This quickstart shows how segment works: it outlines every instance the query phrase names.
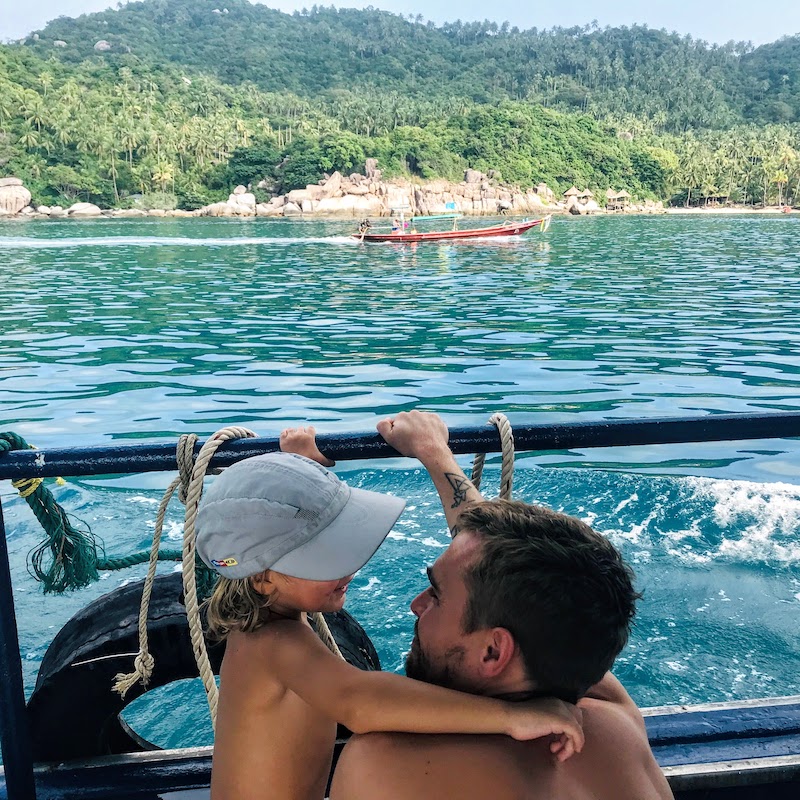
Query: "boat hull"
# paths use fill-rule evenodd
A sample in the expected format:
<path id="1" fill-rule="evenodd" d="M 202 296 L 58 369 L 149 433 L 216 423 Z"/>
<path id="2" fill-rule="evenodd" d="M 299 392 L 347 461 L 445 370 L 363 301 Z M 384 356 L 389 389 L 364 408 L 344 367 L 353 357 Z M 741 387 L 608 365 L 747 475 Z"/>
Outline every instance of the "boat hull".
<path id="1" fill-rule="evenodd" d="M 352 234 L 353 238 L 366 242 L 397 243 L 416 243 L 428 241 L 454 240 L 521 235 L 533 228 L 542 224 L 545 218 L 534 220 L 515 222 L 507 221 L 500 225 L 476 229 L 442 231 L 415 233 L 380 233 Z"/>

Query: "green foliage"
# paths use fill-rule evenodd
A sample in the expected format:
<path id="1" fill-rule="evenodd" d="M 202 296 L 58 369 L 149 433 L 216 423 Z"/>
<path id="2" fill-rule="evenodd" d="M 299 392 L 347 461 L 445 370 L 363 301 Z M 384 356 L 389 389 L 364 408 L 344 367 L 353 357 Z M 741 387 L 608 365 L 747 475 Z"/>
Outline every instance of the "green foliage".
<path id="1" fill-rule="evenodd" d="M 719 47 L 647 27 L 520 30 L 490 22 L 433 25 L 380 11 L 317 7 L 291 16 L 245 0 L 226 0 L 224 14 L 216 0 L 147 0 L 75 19 L 57 18 L 24 45 L 0 46 L 0 170 L 24 178 L 39 203 L 91 201 L 103 206 L 124 204 L 131 194 L 170 195 L 184 209 L 224 199 L 238 183 L 284 191 L 317 182 L 327 173 L 361 171 L 366 157 L 377 157 L 385 176 L 461 179 L 465 168 L 501 171 L 506 182 L 529 186 L 545 180 L 556 192 L 574 184 L 601 192 L 610 186 L 641 196 L 677 195 L 686 203 L 733 196 L 764 203 L 792 201 L 800 191 L 800 37 L 788 37 L 756 49 L 741 43 Z M 108 52 L 93 49 L 100 39 L 111 43 Z"/>
<path id="2" fill-rule="evenodd" d="M 294 189 L 303 188 L 307 185 L 318 182 L 324 171 L 323 154 L 318 142 L 304 137 L 295 140 L 285 151 L 285 156 L 279 171 L 282 192 L 290 191 Z"/>
<path id="3" fill-rule="evenodd" d="M 136 202 L 136 206 L 145 210 L 159 209 L 170 210 L 177 208 L 178 204 L 178 198 L 175 194 L 167 192 L 151 192 L 143 194 Z"/>
<path id="4" fill-rule="evenodd" d="M 270 179 L 275 177 L 275 170 L 281 160 L 281 153 L 272 138 L 266 141 L 262 140 L 254 142 L 246 147 L 239 147 L 233 152 L 222 174 L 225 185 L 232 186 L 241 184 L 246 185 L 255 184 L 264 179 Z"/>
<path id="5" fill-rule="evenodd" d="M 319 143 L 321 158 L 321 166 L 327 171 L 339 171 L 345 174 L 351 173 L 357 169 L 363 170 L 365 159 L 364 145 L 361 137 L 346 131 L 324 134 Z"/>
<path id="6" fill-rule="evenodd" d="M 534 29 L 522 31 L 492 22 L 426 24 L 421 15 L 412 20 L 372 8 L 361 11 L 315 6 L 309 12 L 290 15 L 244 0 L 231 0 L 222 14 L 218 0 L 148 0 L 73 19 L 62 17 L 49 23 L 25 48 L 75 65 L 87 60 L 119 66 L 134 59 L 163 65 L 180 64 L 193 71 L 213 72 L 220 81 L 235 85 L 252 82 L 265 92 L 292 92 L 307 98 L 350 91 L 357 97 L 398 95 L 414 101 L 449 102 L 457 98 L 484 105 L 503 99 L 530 100 L 549 107 L 620 119 L 630 115 L 654 121 L 659 129 L 672 132 L 704 127 L 724 127 L 743 122 L 800 122 L 800 39 L 795 35 L 758 48 L 744 42 L 717 45 L 646 26 Z M 99 54 L 93 47 L 101 39 L 112 48 Z M 353 131 L 370 135 L 387 131 L 363 130 L 347 125 Z M 394 123 L 418 125 L 420 120 L 405 118 Z M 54 39 L 66 42 L 66 47 L 53 48 Z"/>

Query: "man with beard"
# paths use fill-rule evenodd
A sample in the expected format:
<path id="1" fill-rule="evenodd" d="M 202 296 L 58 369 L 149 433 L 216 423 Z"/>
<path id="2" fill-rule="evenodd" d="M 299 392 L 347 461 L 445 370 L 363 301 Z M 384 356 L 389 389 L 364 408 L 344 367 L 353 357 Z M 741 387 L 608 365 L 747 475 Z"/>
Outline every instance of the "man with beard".
<path id="1" fill-rule="evenodd" d="M 627 640 L 637 597 L 632 585 L 632 573 L 612 544 L 579 520 L 538 506 L 512 501 L 485 501 L 459 468 L 447 444 L 448 429 L 437 415 L 413 411 L 380 422 L 377 430 L 403 455 L 418 458 L 427 469 L 440 495 L 454 541 L 428 571 L 430 586 L 410 604 L 416 620 L 415 634 L 406 665 L 407 676 L 477 694 L 515 700 L 547 695 L 578 703 L 583 715 L 585 742 L 582 752 L 559 764 L 552 756 L 548 741 L 517 742 L 503 736 L 374 734 L 353 737 L 342 752 L 331 787 L 331 800 L 438 800 L 442 798 L 512 800 L 669 800 L 673 795 L 651 752 L 643 719 L 632 699 L 608 670 Z"/>

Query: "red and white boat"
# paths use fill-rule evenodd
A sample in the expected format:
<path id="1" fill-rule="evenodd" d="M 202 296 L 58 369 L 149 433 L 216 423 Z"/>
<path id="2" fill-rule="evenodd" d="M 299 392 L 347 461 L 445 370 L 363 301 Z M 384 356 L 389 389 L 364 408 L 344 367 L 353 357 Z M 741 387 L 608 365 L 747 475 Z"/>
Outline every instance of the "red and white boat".
<path id="1" fill-rule="evenodd" d="M 396 219 L 390 231 L 374 231 L 369 220 L 363 220 L 359 226 L 359 231 L 351 236 L 363 242 L 402 243 L 415 243 L 429 241 L 456 240 L 520 235 L 538 226 L 543 233 L 550 225 L 551 215 L 536 220 L 506 220 L 501 224 L 481 228 L 459 229 L 457 221 L 462 215 L 458 214 L 442 215 L 414 217 L 407 221 L 403 218 Z M 445 220 L 453 220 L 453 228 L 445 231 L 420 231 L 415 228 L 416 224 L 433 220 Z"/>

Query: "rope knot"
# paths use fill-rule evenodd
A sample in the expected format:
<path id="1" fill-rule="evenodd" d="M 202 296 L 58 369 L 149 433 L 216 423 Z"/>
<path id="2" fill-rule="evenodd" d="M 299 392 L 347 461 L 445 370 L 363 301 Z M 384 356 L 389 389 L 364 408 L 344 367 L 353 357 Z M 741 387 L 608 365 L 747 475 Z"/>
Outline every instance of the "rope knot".
<path id="1" fill-rule="evenodd" d="M 139 681 L 144 688 L 146 688 L 152 676 L 155 663 L 154 658 L 145 650 L 140 650 L 134 661 L 134 671 L 131 673 L 118 673 L 115 677 L 115 681 L 113 686 L 113 690 L 119 693 L 123 699 L 129 690 Z"/>

